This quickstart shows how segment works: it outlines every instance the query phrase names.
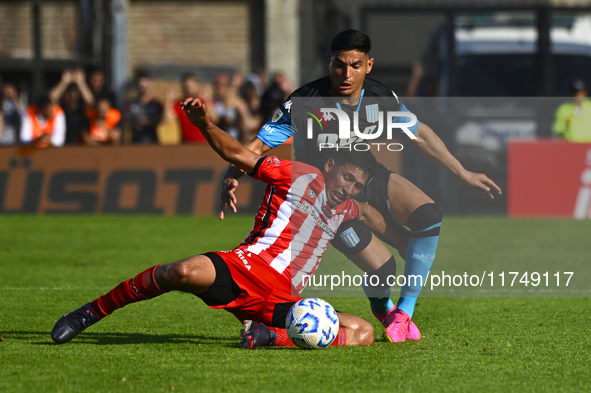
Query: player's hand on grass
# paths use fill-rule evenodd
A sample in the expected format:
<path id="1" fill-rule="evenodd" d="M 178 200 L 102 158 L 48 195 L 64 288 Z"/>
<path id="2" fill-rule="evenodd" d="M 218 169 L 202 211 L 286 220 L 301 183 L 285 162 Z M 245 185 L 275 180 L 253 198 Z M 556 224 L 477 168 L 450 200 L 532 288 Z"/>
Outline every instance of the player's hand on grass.
<path id="1" fill-rule="evenodd" d="M 493 190 L 496 194 L 501 195 L 503 191 L 490 179 L 484 174 L 467 171 L 466 170 L 466 174 L 461 178 L 465 184 L 478 190 L 484 200 L 487 196 L 494 200 Z"/>
<path id="2" fill-rule="evenodd" d="M 224 219 L 226 207 L 229 206 L 235 214 L 237 210 L 236 206 L 237 200 L 235 196 L 235 191 L 238 186 L 238 180 L 234 178 L 224 178 L 223 182 L 223 186 L 222 190 L 221 197 L 220 209 L 218 217 L 221 221 Z"/>
<path id="3" fill-rule="evenodd" d="M 197 98 L 193 98 L 189 97 L 181 102 L 181 109 L 184 110 L 191 123 L 201 129 L 205 129 L 209 126 L 211 122 L 209 114 L 205 104 L 201 99 Z"/>

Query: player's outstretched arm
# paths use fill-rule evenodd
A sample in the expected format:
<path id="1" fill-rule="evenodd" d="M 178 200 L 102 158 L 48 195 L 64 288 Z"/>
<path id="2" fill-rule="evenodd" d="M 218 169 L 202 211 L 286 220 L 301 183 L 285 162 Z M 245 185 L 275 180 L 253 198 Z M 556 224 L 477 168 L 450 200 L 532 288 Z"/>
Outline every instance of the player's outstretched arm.
<path id="1" fill-rule="evenodd" d="M 220 129 L 211 122 L 208 111 L 203 101 L 198 98 L 187 98 L 181 104 L 181 109 L 183 109 L 192 123 L 200 129 L 210 145 L 224 160 L 233 164 L 241 170 L 250 173 L 254 170 L 256 164 L 261 157 L 242 146 L 238 141 L 228 134 Z"/>
<path id="2" fill-rule="evenodd" d="M 501 189 L 490 179 L 485 174 L 471 172 L 465 169 L 457 159 L 452 155 L 438 136 L 434 133 L 432 129 L 423 123 L 419 123 L 419 127 L 415 135 L 418 139 L 410 141 L 415 147 L 438 165 L 456 177 L 461 182 L 466 185 L 474 188 L 479 191 L 483 198 L 489 197 L 494 200 L 493 191 L 497 194 L 502 194 Z"/>
<path id="3" fill-rule="evenodd" d="M 233 164 L 230 164 L 224 176 L 220 207 L 218 217 L 220 220 L 224 219 L 226 207 L 230 207 L 234 213 L 237 213 L 235 191 L 238 186 L 238 180 L 243 176 L 244 172 Z M 242 145 L 247 149 L 258 155 L 262 155 L 272 149 L 258 138 L 256 137 Z"/>

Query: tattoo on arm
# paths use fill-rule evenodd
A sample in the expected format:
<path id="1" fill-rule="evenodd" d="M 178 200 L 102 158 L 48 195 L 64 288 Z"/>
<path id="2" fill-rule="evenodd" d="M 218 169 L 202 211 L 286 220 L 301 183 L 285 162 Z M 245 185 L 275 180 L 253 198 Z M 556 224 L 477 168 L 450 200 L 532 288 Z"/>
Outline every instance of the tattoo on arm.
<path id="1" fill-rule="evenodd" d="M 377 228 L 379 227 L 386 222 L 384 221 L 386 220 L 382 220 L 381 222 L 370 228 L 373 229 Z"/>
<path id="2" fill-rule="evenodd" d="M 173 264 L 168 264 L 166 265 L 161 265 L 157 267 L 154 271 L 154 278 L 158 286 L 163 290 L 174 290 L 174 284 L 171 276 L 170 269 Z"/>

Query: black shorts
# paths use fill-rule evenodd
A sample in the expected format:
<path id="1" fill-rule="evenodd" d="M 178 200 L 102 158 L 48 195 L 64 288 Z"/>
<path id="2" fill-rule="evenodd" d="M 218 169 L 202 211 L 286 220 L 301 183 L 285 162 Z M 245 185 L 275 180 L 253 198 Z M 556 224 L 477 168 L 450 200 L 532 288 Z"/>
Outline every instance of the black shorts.
<path id="1" fill-rule="evenodd" d="M 389 177 L 393 172 L 389 170 L 382 164 L 378 163 L 376 175 L 374 176 L 364 188 L 354 199 L 359 202 L 368 203 L 382 214 L 385 219 L 392 218 L 388 204 L 388 189 Z"/>
<path id="2" fill-rule="evenodd" d="M 246 320 L 253 320 L 272 327 L 285 328 L 286 317 L 292 305 L 302 298 L 292 296 L 290 281 L 257 256 L 253 254 L 249 256 L 241 254 L 243 258 L 249 262 L 251 268 L 247 269 L 235 250 L 219 252 L 213 252 L 202 254 L 211 260 L 216 272 L 215 282 L 204 292 L 197 295 L 209 306 L 216 309 L 224 309 L 232 314 L 242 322 Z"/>

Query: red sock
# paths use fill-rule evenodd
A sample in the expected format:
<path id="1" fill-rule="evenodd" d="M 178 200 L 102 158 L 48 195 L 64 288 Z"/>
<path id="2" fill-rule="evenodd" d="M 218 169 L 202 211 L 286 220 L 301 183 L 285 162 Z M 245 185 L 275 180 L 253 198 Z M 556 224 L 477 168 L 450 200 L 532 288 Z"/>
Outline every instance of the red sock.
<path id="1" fill-rule="evenodd" d="M 329 345 L 331 346 L 345 346 L 346 344 L 347 330 L 343 327 L 339 327 L 339 332 L 336 337 L 334 341 Z"/>
<path id="2" fill-rule="evenodd" d="M 128 280 L 123 282 L 106 294 L 91 302 L 91 309 L 100 319 L 110 314 L 114 311 L 127 305 L 138 301 L 151 299 L 167 292 L 159 288 L 154 278 L 154 272 L 158 265 L 148 269 L 134 277 Z"/>
<path id="3" fill-rule="evenodd" d="M 295 346 L 288 336 L 285 329 L 273 327 L 268 327 L 269 330 L 275 332 L 277 336 L 275 343 L 276 346 Z"/>
<path id="4" fill-rule="evenodd" d="M 275 331 L 277 338 L 275 342 L 275 346 L 295 346 L 288 336 L 285 329 L 272 327 L 268 327 L 269 330 Z M 339 331 L 336 338 L 329 346 L 342 346 L 346 345 L 346 340 L 347 332 L 345 327 L 339 327 Z"/>

